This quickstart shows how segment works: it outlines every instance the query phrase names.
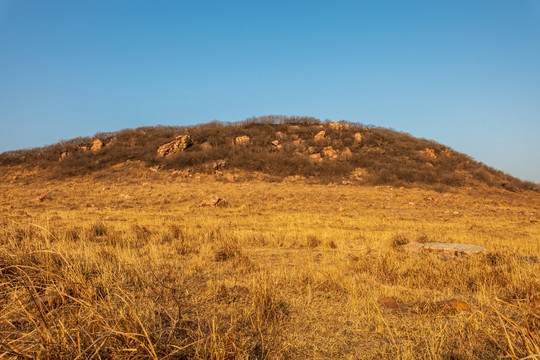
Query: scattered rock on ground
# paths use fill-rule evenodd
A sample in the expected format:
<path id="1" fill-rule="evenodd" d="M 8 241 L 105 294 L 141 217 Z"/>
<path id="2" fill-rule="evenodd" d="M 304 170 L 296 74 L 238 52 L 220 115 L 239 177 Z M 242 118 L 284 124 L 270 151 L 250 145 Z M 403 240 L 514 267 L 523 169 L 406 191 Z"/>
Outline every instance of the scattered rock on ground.
<path id="1" fill-rule="evenodd" d="M 209 199 L 201 204 L 203 206 L 222 207 L 224 207 L 228 205 L 227 201 L 225 199 L 221 198 L 216 195 L 212 195 Z"/>
<path id="2" fill-rule="evenodd" d="M 180 176 L 185 178 L 193 176 L 192 175 L 192 169 L 186 169 L 184 170 L 173 170 L 171 174 L 175 176 Z"/>
<path id="3" fill-rule="evenodd" d="M 378 298 L 378 303 L 384 307 L 386 308 L 393 309 L 399 309 L 400 307 L 400 306 L 393 298 L 389 297 L 384 297 L 379 299 Z"/>
<path id="4" fill-rule="evenodd" d="M 420 243 L 416 242 L 412 242 L 401 246 L 404 251 L 410 253 L 418 253 L 427 252 L 440 253 L 455 256 L 474 255 L 482 253 L 486 253 L 486 249 L 480 246 L 467 244 L 442 243 L 434 242 Z"/>
<path id="5" fill-rule="evenodd" d="M 212 163 L 212 169 L 215 171 L 219 171 L 223 169 L 227 164 L 227 161 L 223 159 L 221 159 Z"/>
<path id="6" fill-rule="evenodd" d="M 461 301 L 454 299 L 449 299 L 451 300 L 446 300 L 437 302 L 437 306 L 441 308 L 452 308 L 458 310 L 468 310 L 469 307 L 467 303 L 463 301 Z"/>
<path id="7" fill-rule="evenodd" d="M 539 258 L 536 256 L 523 256 L 518 259 L 518 260 L 523 263 L 532 264 L 536 264 L 540 262 Z"/>

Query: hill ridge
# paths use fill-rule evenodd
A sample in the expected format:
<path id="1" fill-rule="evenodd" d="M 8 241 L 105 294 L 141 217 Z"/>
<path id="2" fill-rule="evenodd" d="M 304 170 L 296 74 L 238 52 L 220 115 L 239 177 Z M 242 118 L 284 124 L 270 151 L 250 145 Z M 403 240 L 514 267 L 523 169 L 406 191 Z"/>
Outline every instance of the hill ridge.
<path id="1" fill-rule="evenodd" d="M 343 121 L 338 122 L 324 121 L 311 117 L 264 116 L 233 123 L 213 122 L 190 126 L 162 126 L 144 127 L 97 134 L 92 137 L 81 137 L 38 148 L 0 153 L 0 166 L 21 166 L 27 168 L 36 167 L 47 177 L 58 178 L 86 174 L 125 162 L 137 160 L 154 169 L 180 171 L 186 174 L 241 170 L 266 174 L 272 181 L 298 175 L 314 182 L 334 182 L 348 184 L 447 187 L 455 187 L 480 184 L 512 191 L 525 190 L 539 190 L 538 184 L 518 179 L 488 166 L 433 140 L 417 138 L 409 134 L 390 129 Z"/>

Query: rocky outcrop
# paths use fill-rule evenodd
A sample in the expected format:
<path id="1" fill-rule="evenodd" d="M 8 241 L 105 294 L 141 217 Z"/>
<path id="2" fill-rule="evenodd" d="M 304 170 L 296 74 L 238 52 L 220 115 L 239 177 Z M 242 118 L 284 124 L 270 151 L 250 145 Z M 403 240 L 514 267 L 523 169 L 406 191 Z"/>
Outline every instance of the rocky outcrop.
<path id="1" fill-rule="evenodd" d="M 333 122 L 329 122 L 327 123 L 329 128 L 335 130 L 346 130 L 350 129 L 350 125 L 349 124 L 345 124 Z"/>
<path id="2" fill-rule="evenodd" d="M 172 154 L 183 151 L 188 148 L 193 144 L 192 140 L 189 134 L 184 134 L 186 135 L 177 136 L 175 141 L 170 142 L 159 147 L 157 151 L 157 157 L 165 157 Z"/>
<path id="3" fill-rule="evenodd" d="M 99 151 L 103 148 L 104 144 L 102 140 L 98 139 L 97 139 L 92 142 L 91 147 L 90 149 L 94 152 L 98 152 Z"/>
<path id="4" fill-rule="evenodd" d="M 280 150 L 284 147 L 280 144 L 280 141 L 279 140 L 275 140 L 271 142 L 272 148 L 272 150 Z"/>
<path id="5" fill-rule="evenodd" d="M 333 160 L 337 159 L 338 155 L 336 151 L 330 146 L 326 147 L 322 150 L 322 155 L 327 159 Z"/>
<path id="6" fill-rule="evenodd" d="M 362 141 L 362 134 L 358 132 L 354 134 L 354 137 L 355 143 L 361 143 Z"/>
<path id="7" fill-rule="evenodd" d="M 325 134 L 327 133 L 323 130 L 321 131 L 314 136 L 314 140 L 317 141 L 321 141 L 325 139 Z"/>
<path id="8" fill-rule="evenodd" d="M 235 138 L 235 144 L 237 145 L 246 146 L 244 145 L 249 145 L 251 140 L 250 141 L 250 137 L 246 135 L 238 137 Z"/>
<path id="9" fill-rule="evenodd" d="M 435 154 L 435 150 L 430 148 L 425 148 L 424 152 L 427 157 L 432 160 L 437 159 L 437 155 Z"/>
<path id="10" fill-rule="evenodd" d="M 345 147 L 345 148 L 339 155 L 340 160 L 348 160 L 352 158 L 353 154 L 349 148 L 347 147 Z"/>

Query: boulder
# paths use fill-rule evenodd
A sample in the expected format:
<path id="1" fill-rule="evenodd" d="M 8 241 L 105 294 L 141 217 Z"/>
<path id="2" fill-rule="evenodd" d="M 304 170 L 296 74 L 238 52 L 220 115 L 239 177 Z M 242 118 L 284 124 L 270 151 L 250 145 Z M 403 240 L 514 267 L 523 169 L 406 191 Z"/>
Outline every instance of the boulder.
<path id="1" fill-rule="evenodd" d="M 343 129 L 343 125 L 339 123 L 333 122 L 328 122 L 328 127 L 331 129 L 335 130 L 339 130 Z"/>
<path id="2" fill-rule="evenodd" d="M 201 149 L 204 151 L 208 151 L 212 149 L 212 145 L 208 142 L 203 142 L 205 143 L 201 144 Z"/>
<path id="3" fill-rule="evenodd" d="M 325 139 L 325 131 L 323 130 L 321 131 L 314 136 L 315 141 L 320 141 Z"/>
<path id="4" fill-rule="evenodd" d="M 302 139 L 297 139 L 293 141 L 293 144 L 297 147 L 301 146 L 304 142 Z"/>
<path id="5" fill-rule="evenodd" d="M 280 150 L 284 147 L 280 144 L 279 140 L 275 140 L 271 142 L 272 148 L 274 150 Z"/>
<path id="6" fill-rule="evenodd" d="M 354 134 L 354 137 L 355 143 L 361 143 L 362 141 L 362 134 L 358 132 Z"/>
<path id="7" fill-rule="evenodd" d="M 176 140 L 163 145 L 158 148 L 157 153 L 158 157 L 163 157 L 179 152 L 183 151 L 188 148 L 193 144 L 192 140 L 189 134 L 184 135 L 176 136 Z"/>
<path id="8" fill-rule="evenodd" d="M 51 197 L 46 194 L 42 194 L 38 196 L 37 199 L 40 202 L 42 202 L 46 200 L 51 200 Z"/>
<path id="9" fill-rule="evenodd" d="M 351 156 L 353 155 L 351 151 L 347 146 L 339 155 L 340 159 L 345 160 L 347 160 L 353 157 Z"/>
<path id="10" fill-rule="evenodd" d="M 91 149 L 93 152 L 97 152 L 101 150 L 102 149 L 104 145 L 102 140 L 98 139 L 97 139 L 93 141 L 91 145 Z"/>
<path id="11" fill-rule="evenodd" d="M 227 161 L 223 159 L 221 159 L 212 163 L 212 170 L 217 171 L 221 170 L 227 165 Z"/>
<path id="12" fill-rule="evenodd" d="M 236 137 L 235 142 L 236 145 L 248 145 L 250 142 L 250 137 L 245 135 L 244 136 Z"/>
<path id="13" fill-rule="evenodd" d="M 338 156 L 337 152 L 330 146 L 326 147 L 322 150 L 322 153 L 325 159 L 326 158 L 332 160 L 336 159 Z"/>
<path id="14" fill-rule="evenodd" d="M 434 149 L 426 148 L 425 148 L 424 152 L 427 157 L 431 159 L 436 159 L 437 157 L 437 156 Z"/>
<path id="15" fill-rule="evenodd" d="M 310 160 L 315 161 L 322 161 L 322 158 L 320 153 L 314 153 L 316 154 L 311 154 L 310 156 Z"/>
<path id="16" fill-rule="evenodd" d="M 440 152 L 440 156 L 442 156 L 446 158 L 448 158 L 452 156 L 452 155 L 451 151 L 447 148 L 444 149 L 444 150 Z"/>

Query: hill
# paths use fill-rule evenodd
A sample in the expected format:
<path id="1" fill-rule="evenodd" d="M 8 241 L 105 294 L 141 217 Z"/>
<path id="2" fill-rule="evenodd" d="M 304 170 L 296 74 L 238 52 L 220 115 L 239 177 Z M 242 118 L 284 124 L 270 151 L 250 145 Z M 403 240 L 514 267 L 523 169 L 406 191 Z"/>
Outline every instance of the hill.
<path id="1" fill-rule="evenodd" d="M 264 117 L 231 124 L 213 123 L 188 127 L 148 127 L 70 140 L 46 147 L 5 153 L 0 156 L 0 359 L 304 359 L 526 359 L 540 352 L 540 195 L 535 184 L 522 182 L 435 142 L 390 130 L 349 123 L 324 123 L 312 118 Z M 351 185 L 390 184 L 386 186 L 343 186 L 336 183 Z M 483 250 L 464 253 L 463 248 Z"/>
<path id="2" fill-rule="evenodd" d="M 408 134 L 388 129 L 347 122 L 325 122 L 309 117 L 264 116 L 234 123 L 213 122 L 200 125 L 185 127 L 158 126 L 127 129 L 112 133 L 99 133 L 92 137 L 77 138 L 40 148 L 6 152 L 0 155 L 0 166 L 16 165 L 26 169 L 38 169 L 39 173 L 47 177 L 60 179 L 76 175 L 83 175 L 131 161 L 139 161 L 149 168 L 174 171 L 178 175 L 191 176 L 196 173 L 208 174 L 239 171 L 261 174 L 269 181 L 280 181 L 287 177 L 296 176 L 313 183 L 330 183 L 406 186 L 427 186 L 443 190 L 447 187 L 466 186 L 481 184 L 513 191 L 522 190 L 539 190 L 538 184 L 523 181 L 474 160 L 470 157 L 434 141 L 416 138 Z"/>

